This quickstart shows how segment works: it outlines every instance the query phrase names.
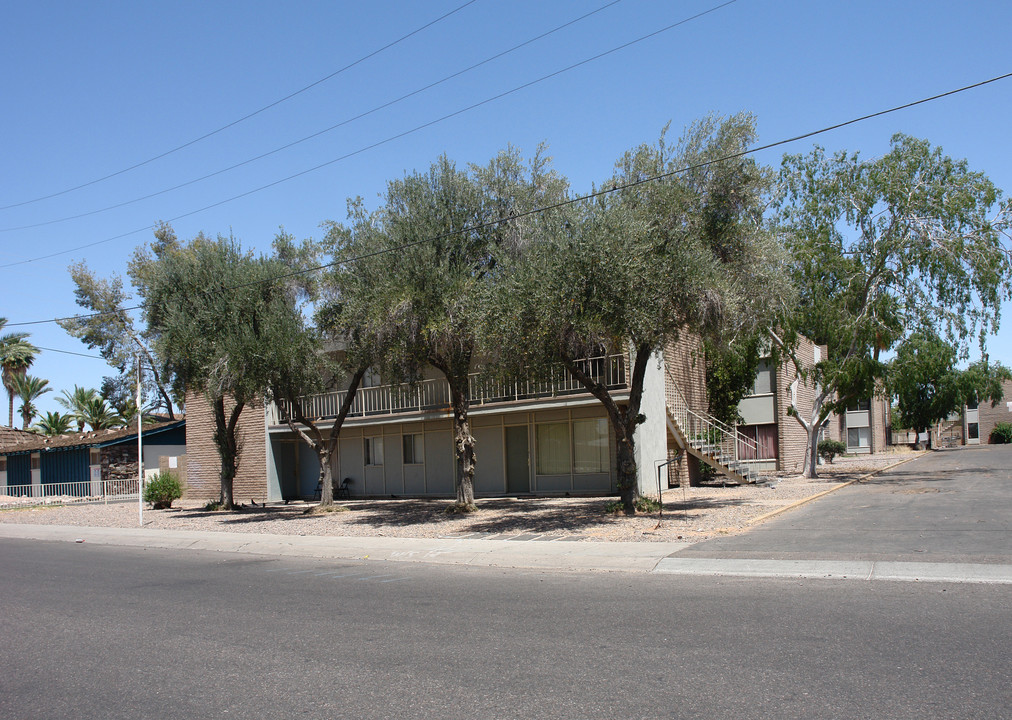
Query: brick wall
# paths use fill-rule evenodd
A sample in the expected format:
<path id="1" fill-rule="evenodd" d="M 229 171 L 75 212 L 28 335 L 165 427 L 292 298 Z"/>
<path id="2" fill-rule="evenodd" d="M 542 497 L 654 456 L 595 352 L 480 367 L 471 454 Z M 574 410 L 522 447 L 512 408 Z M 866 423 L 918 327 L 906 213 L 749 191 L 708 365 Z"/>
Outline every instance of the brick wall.
<path id="1" fill-rule="evenodd" d="M 708 402 L 705 378 L 705 362 L 700 338 L 695 334 L 685 333 L 677 341 L 668 343 L 664 349 L 665 373 L 665 397 L 667 406 L 673 405 L 677 388 L 691 409 L 708 412 Z M 678 485 L 689 480 L 688 458 L 683 454 L 679 460 L 668 465 L 668 486 Z M 668 459 L 676 458 L 678 449 L 669 433 L 668 438 Z"/>
<path id="2" fill-rule="evenodd" d="M 213 441 L 214 419 L 212 407 L 203 395 L 186 393 L 186 487 L 184 497 L 190 500 L 217 500 L 220 496 L 220 460 Z M 236 429 L 240 448 L 238 467 L 233 487 L 233 496 L 236 503 L 264 502 L 267 497 L 266 444 L 266 428 L 263 403 L 257 403 L 244 406 Z M 226 412 L 233 406 L 226 401 Z"/>
<path id="3" fill-rule="evenodd" d="M 666 399 L 669 405 L 673 404 L 675 395 L 675 386 L 679 390 L 690 408 L 704 412 L 708 411 L 708 402 L 705 375 L 705 362 L 700 337 L 685 332 L 676 342 L 671 342 L 665 347 L 664 356 L 666 372 L 665 383 Z"/>
<path id="4" fill-rule="evenodd" d="M 988 443 L 991 432 L 998 422 L 1012 423 L 1012 411 L 1008 405 L 1012 400 L 1012 381 L 1005 381 L 1003 385 L 1003 397 L 993 408 L 990 402 L 981 402 L 978 407 L 979 436 L 982 443 Z"/>
<path id="5" fill-rule="evenodd" d="M 807 435 L 805 430 L 795 417 L 787 415 L 792 403 L 792 385 L 797 379 L 796 394 L 796 406 L 801 415 L 806 421 L 810 419 L 815 397 L 815 387 L 811 380 L 806 381 L 799 378 L 793 362 L 785 361 L 778 367 L 776 375 L 775 404 L 778 432 L 778 470 L 790 472 L 803 472 L 807 448 Z M 815 360 L 815 345 L 808 339 L 802 337 L 797 350 L 796 357 L 803 367 L 813 367 Z M 820 352 L 823 359 L 826 355 L 826 349 L 823 345 Z"/>
<path id="6" fill-rule="evenodd" d="M 887 398 L 879 396 L 874 396 L 869 403 L 870 411 L 870 420 L 871 428 L 870 433 L 871 453 L 878 453 L 886 451 L 889 447 L 888 437 L 889 419 L 889 402 Z"/>

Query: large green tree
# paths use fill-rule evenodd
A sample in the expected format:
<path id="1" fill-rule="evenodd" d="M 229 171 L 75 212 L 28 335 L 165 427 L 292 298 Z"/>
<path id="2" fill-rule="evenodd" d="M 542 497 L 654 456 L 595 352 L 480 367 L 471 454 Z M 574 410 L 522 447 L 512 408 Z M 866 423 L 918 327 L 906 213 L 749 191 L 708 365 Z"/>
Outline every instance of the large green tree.
<path id="1" fill-rule="evenodd" d="M 929 329 L 910 334 L 897 348 L 895 357 L 889 364 L 887 386 L 889 393 L 897 398 L 898 420 L 901 427 L 913 428 L 919 435 L 964 406 L 985 401 L 994 405 L 1003 398 L 1003 381 L 1012 378 L 1012 374 L 999 363 L 978 362 L 961 371 L 957 366 L 957 349 Z"/>
<path id="2" fill-rule="evenodd" d="M 130 269 L 141 296 L 147 336 L 151 338 L 156 355 L 164 360 L 174 390 L 180 397 L 187 390 L 204 396 L 211 407 L 215 426 L 213 439 L 220 458 L 220 501 L 225 510 L 234 508 L 233 486 L 242 442 L 236 428 L 242 411 L 248 404 L 264 397 L 274 378 L 271 373 L 278 364 L 274 354 L 288 352 L 276 338 L 284 338 L 283 325 L 289 319 L 290 301 L 289 289 L 277 279 L 288 271 L 282 262 L 245 253 L 235 238 L 198 236 L 185 245 L 173 238 L 157 239 L 150 250 L 139 250 Z"/>
<path id="3" fill-rule="evenodd" d="M 815 389 L 812 410 L 796 408 L 795 417 L 809 437 L 807 477 L 816 475 L 818 430 L 831 412 L 871 396 L 887 370 L 880 356 L 914 329 L 931 328 L 963 351 L 976 332 L 981 339 L 998 329 L 1001 301 L 1010 297 L 1012 258 L 1008 246 L 1009 207 L 991 181 L 964 162 L 948 157 L 925 141 L 897 134 L 886 154 L 870 159 L 842 152 L 829 156 L 820 147 L 805 155 L 787 155 L 780 172 L 784 193 L 779 215 L 780 228 L 792 258 L 791 274 L 800 289 L 800 300 L 771 334 L 776 345 L 795 366 L 804 381 Z M 801 334 L 828 347 L 828 357 L 811 369 L 798 362 L 793 350 Z"/>
<path id="4" fill-rule="evenodd" d="M 561 361 L 575 379 L 604 404 L 617 447 L 618 487 L 626 513 L 633 513 L 637 490 L 636 429 L 645 419 L 641 410 L 647 366 L 668 344 L 688 334 L 724 340 L 730 334 L 748 334 L 769 317 L 776 298 L 790 298 L 780 248 L 765 227 L 763 213 L 771 176 L 753 161 L 740 155 L 756 137 L 752 117 L 741 115 L 728 118 L 707 118 L 689 127 L 675 147 L 662 140 L 630 151 L 617 164 L 617 171 L 594 200 L 575 205 L 546 226 L 542 241 L 528 248 L 517 268 L 497 279 L 495 300 L 488 303 L 488 348 L 501 347 L 500 361 L 540 369 Z M 602 348 L 628 352 L 628 401 L 622 402 L 595 369 L 580 359 L 600 355 Z"/>
<path id="5" fill-rule="evenodd" d="M 350 267 L 345 294 L 352 305 L 338 324 L 345 334 L 360 326 L 384 348 L 376 366 L 394 382 L 411 383 L 421 378 L 424 367 L 433 366 L 446 379 L 453 422 L 453 442 L 456 460 L 454 508 L 465 511 L 474 509 L 475 440 L 470 430 L 470 375 L 478 365 L 477 338 L 483 288 L 501 271 L 501 262 L 531 241 L 538 216 L 527 213 L 560 197 L 566 184 L 550 169 L 548 160 L 540 151 L 527 163 L 515 149 L 505 150 L 484 167 L 459 168 L 444 156 L 426 172 L 412 174 L 389 183 L 381 209 L 368 213 L 360 201 L 352 201 L 348 226 L 332 224 L 328 238 L 335 248 L 335 258 Z"/>
<path id="6" fill-rule="evenodd" d="M 317 454 L 322 506 L 333 505 L 334 496 L 333 459 L 337 450 L 341 429 L 352 407 L 363 377 L 375 358 L 369 338 L 369 331 L 362 318 L 352 318 L 356 304 L 347 282 L 348 269 L 340 265 L 331 268 L 322 278 L 312 270 L 321 246 L 311 241 L 296 243 L 290 235 L 283 232 L 276 237 L 274 245 L 277 258 L 289 268 L 290 304 L 286 315 L 277 314 L 275 340 L 280 350 L 271 356 L 276 365 L 271 372 L 270 393 L 289 428 Z M 323 420 L 313 408 L 313 394 L 335 391 L 347 379 L 347 386 L 335 417 Z M 309 323 L 299 306 L 300 302 L 314 304 L 317 308 L 317 323 Z"/>
<path id="7" fill-rule="evenodd" d="M 136 358 L 140 356 L 145 372 L 145 393 L 154 399 L 155 409 L 162 408 L 170 418 L 174 420 L 174 405 L 171 390 L 165 377 L 164 361 L 157 357 L 143 329 L 138 327 L 126 307 L 132 298 L 124 288 L 122 279 L 115 275 L 108 279 L 100 278 L 82 261 L 70 266 L 77 304 L 88 312 L 78 317 L 57 321 L 63 329 L 86 344 L 90 348 L 97 348 L 105 360 L 118 371 L 118 375 L 104 379 L 103 390 L 107 396 L 116 398 L 123 403 L 134 396 L 133 386 L 136 380 Z M 170 227 L 162 223 L 156 230 L 157 243 L 163 246 L 179 243 Z"/>

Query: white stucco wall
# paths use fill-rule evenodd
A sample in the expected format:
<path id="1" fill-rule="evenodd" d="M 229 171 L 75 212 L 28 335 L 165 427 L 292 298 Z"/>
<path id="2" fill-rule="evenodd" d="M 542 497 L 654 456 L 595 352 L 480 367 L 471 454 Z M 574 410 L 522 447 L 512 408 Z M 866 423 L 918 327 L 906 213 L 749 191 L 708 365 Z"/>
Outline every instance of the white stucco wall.
<path id="1" fill-rule="evenodd" d="M 664 360 L 662 354 L 655 354 L 649 361 L 645 372 L 643 394 L 641 404 L 641 413 L 646 416 L 646 421 L 638 427 L 634 437 L 635 441 L 635 455 L 638 471 L 638 489 L 641 495 L 657 495 L 657 470 L 658 464 L 667 460 L 667 450 Z"/>

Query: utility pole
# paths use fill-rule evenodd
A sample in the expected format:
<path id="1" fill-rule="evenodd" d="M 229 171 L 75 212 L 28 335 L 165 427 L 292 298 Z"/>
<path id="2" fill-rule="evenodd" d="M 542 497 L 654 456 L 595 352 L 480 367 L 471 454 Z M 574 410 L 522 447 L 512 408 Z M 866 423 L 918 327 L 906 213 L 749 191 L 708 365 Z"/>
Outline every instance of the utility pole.
<path id="1" fill-rule="evenodd" d="M 141 389 L 141 357 L 139 353 L 137 355 L 137 393 L 136 398 L 137 428 L 138 500 L 138 512 L 139 526 L 143 526 L 143 463 L 142 422 L 142 415 L 141 404 L 142 400 Z"/>

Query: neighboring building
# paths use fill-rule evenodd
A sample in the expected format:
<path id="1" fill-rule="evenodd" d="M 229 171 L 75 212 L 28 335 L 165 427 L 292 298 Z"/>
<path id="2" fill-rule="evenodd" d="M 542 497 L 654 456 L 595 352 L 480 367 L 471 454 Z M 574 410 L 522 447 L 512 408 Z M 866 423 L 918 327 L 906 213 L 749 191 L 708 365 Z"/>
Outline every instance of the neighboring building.
<path id="1" fill-rule="evenodd" d="M 560 367 L 554 376 L 540 382 L 492 383 L 472 374 L 469 417 L 477 451 L 475 490 L 477 496 L 545 494 L 600 494 L 614 491 L 617 483 L 616 452 L 612 429 L 602 404 Z M 414 386 L 389 385 L 373 374 L 358 392 L 341 434 L 333 470 L 335 483 L 349 477 L 351 495 L 380 497 L 401 496 L 453 497 L 455 466 L 448 387 L 443 377 L 432 369 Z M 242 454 L 234 487 L 235 502 L 272 502 L 314 497 L 319 477 L 317 455 L 288 428 L 278 406 L 244 408 L 239 425 Z M 675 398 L 701 417 L 706 417 L 704 367 L 698 341 L 687 339 L 653 358 L 648 366 L 641 409 L 648 420 L 638 428 L 636 441 L 641 493 L 656 492 L 658 468 L 671 456 L 680 457 L 674 464 L 687 473 L 685 455 L 678 455 L 677 425 L 671 411 Z M 214 427 L 209 405 L 199 397 L 188 397 L 188 498 L 212 499 L 220 494 L 218 458 L 211 440 Z M 620 403 L 628 400 L 629 360 L 625 353 L 610 353 L 582 361 Z M 311 398 L 311 413 L 325 429 L 336 415 L 345 394 L 343 389 Z M 667 477 L 679 474 L 670 467 Z"/>
<path id="2" fill-rule="evenodd" d="M 97 495 L 102 493 L 95 484 L 119 480 L 131 480 L 137 478 L 137 432 L 135 427 L 68 434 L 50 437 L 27 433 L 17 437 L 17 442 L 0 444 L 0 492 L 39 495 L 55 494 L 66 495 Z M 185 454 L 185 419 L 148 424 L 142 430 L 143 459 L 145 468 L 158 469 L 162 457 L 177 457 Z"/>
<path id="3" fill-rule="evenodd" d="M 843 441 L 847 448 L 846 452 L 852 454 L 867 454 L 883 452 L 891 445 L 890 434 L 890 410 L 888 398 L 875 396 L 870 399 L 855 401 L 843 412 L 830 417 L 826 436 Z"/>
<path id="4" fill-rule="evenodd" d="M 738 433 L 754 443 L 754 449 L 750 448 L 748 461 L 757 471 L 771 471 L 802 472 L 807 450 L 807 434 L 796 418 L 789 414 L 789 408 L 796 407 L 804 418 L 810 417 L 816 394 L 816 387 L 801 380 L 792 362 L 785 361 L 777 368 L 766 358 L 760 362 L 752 392 L 740 401 L 738 411 L 743 422 L 737 425 Z M 795 355 L 804 368 L 811 368 L 825 356 L 825 349 L 802 337 Z"/>

